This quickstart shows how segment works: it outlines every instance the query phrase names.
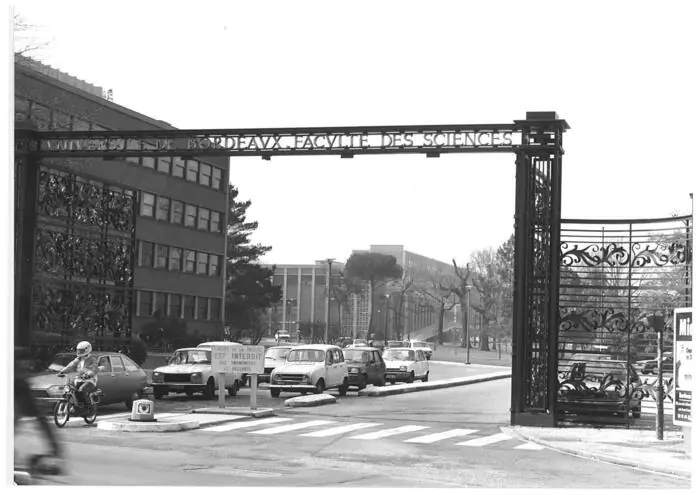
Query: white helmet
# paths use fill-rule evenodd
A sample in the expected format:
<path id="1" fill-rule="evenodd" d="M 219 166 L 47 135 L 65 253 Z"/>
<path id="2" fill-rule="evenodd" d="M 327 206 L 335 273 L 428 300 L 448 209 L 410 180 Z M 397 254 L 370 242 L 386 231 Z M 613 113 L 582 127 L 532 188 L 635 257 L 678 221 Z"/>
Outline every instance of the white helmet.
<path id="1" fill-rule="evenodd" d="M 91 353 L 92 349 L 92 347 L 90 343 L 86 341 L 81 341 L 83 342 L 78 343 L 76 347 L 76 353 L 78 357 L 83 357 L 87 356 Z"/>

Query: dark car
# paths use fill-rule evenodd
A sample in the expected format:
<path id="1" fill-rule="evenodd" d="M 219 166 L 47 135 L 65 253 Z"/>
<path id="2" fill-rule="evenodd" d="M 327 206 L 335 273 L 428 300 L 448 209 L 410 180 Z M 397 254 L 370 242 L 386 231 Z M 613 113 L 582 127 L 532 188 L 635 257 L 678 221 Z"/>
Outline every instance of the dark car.
<path id="1" fill-rule="evenodd" d="M 641 370 L 642 374 L 649 374 L 656 375 L 658 372 L 658 360 L 654 359 L 645 361 Z M 674 370 L 673 356 L 666 354 L 662 359 L 662 370 L 663 374 L 672 374 Z"/>
<path id="2" fill-rule="evenodd" d="M 379 350 L 371 347 L 355 347 L 342 350 L 344 355 L 348 370 L 348 382 L 350 386 L 356 387 L 360 390 L 364 389 L 368 384 L 372 384 L 376 386 L 385 386 L 385 374 L 386 366 Z"/>
<path id="3" fill-rule="evenodd" d="M 147 384 L 147 375 L 135 362 L 128 357 L 120 353 L 108 352 L 95 352 L 98 362 L 97 386 L 104 393 L 100 400 L 100 404 L 112 404 L 124 402 L 127 408 L 131 411 L 133 401 L 145 395 Z M 30 377 L 29 382 L 33 397 L 41 402 L 52 404 L 63 396 L 66 379 L 57 376 L 58 372 L 76 357 L 74 353 L 59 353 L 53 357 L 47 369 Z M 68 372 L 69 377 L 75 376 L 75 372 Z"/>

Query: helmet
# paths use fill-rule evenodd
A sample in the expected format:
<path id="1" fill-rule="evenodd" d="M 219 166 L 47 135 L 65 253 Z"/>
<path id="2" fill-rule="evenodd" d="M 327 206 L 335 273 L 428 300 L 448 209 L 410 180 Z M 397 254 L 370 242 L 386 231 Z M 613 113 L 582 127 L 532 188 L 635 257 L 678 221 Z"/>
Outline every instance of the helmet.
<path id="1" fill-rule="evenodd" d="M 90 354 L 92 350 L 92 347 L 90 343 L 86 341 L 81 341 L 83 342 L 78 343 L 76 347 L 76 353 L 78 357 L 84 357 Z"/>

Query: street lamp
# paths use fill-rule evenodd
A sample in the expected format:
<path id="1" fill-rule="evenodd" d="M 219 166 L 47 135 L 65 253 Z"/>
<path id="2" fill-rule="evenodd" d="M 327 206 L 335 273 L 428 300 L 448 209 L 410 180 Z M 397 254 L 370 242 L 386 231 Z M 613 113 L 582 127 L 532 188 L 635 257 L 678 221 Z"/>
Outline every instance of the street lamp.
<path id="1" fill-rule="evenodd" d="M 470 365 L 470 297 L 472 286 L 467 284 L 464 289 L 467 289 L 467 299 L 466 330 L 466 363 L 464 364 Z"/>
<path id="2" fill-rule="evenodd" d="M 384 343 L 386 347 L 387 343 L 387 330 L 389 314 L 388 307 L 389 302 L 390 298 L 390 294 L 385 294 L 386 302 L 385 308 L 385 312 L 384 339 Z"/>
<path id="3" fill-rule="evenodd" d="M 329 326 L 330 318 L 330 307 L 331 285 L 331 274 L 332 264 L 335 260 L 335 258 L 328 258 L 324 260 L 317 260 L 316 263 L 328 263 L 327 279 L 326 314 L 325 329 L 324 342 L 328 343 Z"/>

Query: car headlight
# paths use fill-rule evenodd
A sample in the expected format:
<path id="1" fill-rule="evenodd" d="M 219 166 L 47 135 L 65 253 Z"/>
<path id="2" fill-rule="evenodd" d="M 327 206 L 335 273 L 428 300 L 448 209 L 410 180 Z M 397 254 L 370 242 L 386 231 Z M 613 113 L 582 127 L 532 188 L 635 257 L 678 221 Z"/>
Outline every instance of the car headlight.
<path id="1" fill-rule="evenodd" d="M 160 372 L 153 372 L 152 376 L 152 380 L 155 381 L 162 381 L 163 377 L 163 374 Z"/>
<path id="2" fill-rule="evenodd" d="M 197 381 L 201 380 L 202 376 L 202 372 L 193 372 L 195 373 L 191 373 L 192 382 L 193 381 Z"/>
<path id="3" fill-rule="evenodd" d="M 57 396 L 61 396 L 70 388 L 64 385 L 55 385 L 50 387 L 47 390 L 47 395 L 54 397 Z"/>
<path id="4" fill-rule="evenodd" d="M 306 384 L 307 384 L 311 383 L 311 379 L 309 375 L 304 375 L 304 376 L 301 381 L 301 383 Z"/>
<path id="5" fill-rule="evenodd" d="M 407 367 L 405 366 L 400 366 L 399 370 L 404 372 L 407 371 Z"/>

